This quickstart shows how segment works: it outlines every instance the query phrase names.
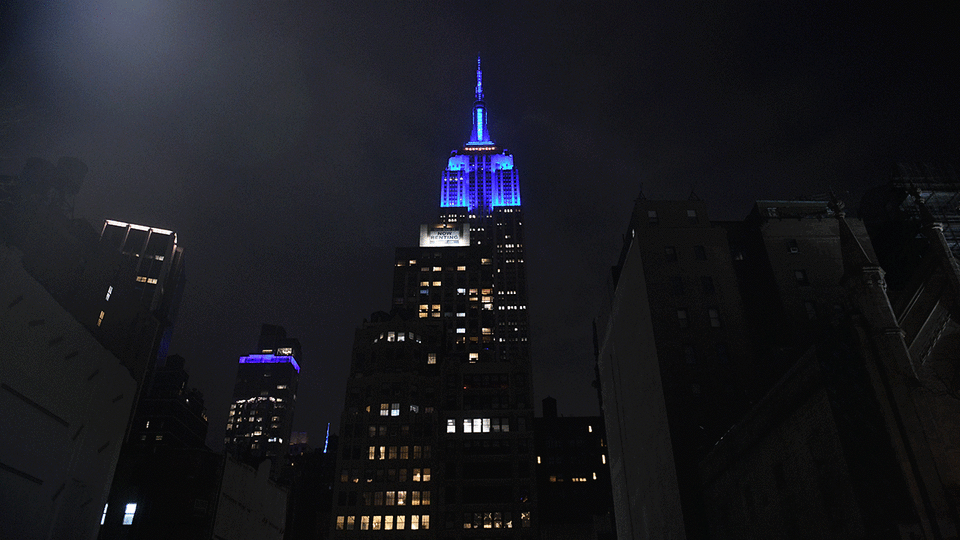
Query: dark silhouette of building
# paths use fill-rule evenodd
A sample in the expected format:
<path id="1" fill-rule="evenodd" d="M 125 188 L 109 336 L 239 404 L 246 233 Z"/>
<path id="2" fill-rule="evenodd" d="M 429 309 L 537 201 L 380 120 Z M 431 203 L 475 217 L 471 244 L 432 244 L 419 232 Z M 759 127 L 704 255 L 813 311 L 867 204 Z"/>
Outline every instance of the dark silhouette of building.
<path id="1" fill-rule="evenodd" d="M 341 446 L 333 530 L 336 536 L 378 533 L 364 531 L 427 529 L 431 537 L 457 538 L 483 535 L 507 538 L 536 537 L 533 413 L 519 181 L 512 154 L 493 142 L 488 132 L 479 65 L 470 141 L 451 154 L 441 182 L 440 223 L 421 227 L 419 248 L 398 248 L 395 264 L 392 313 L 377 313 L 357 331 L 341 431 Z"/>
<path id="2" fill-rule="evenodd" d="M 617 513 L 618 537 L 634 538 L 646 531 L 653 537 L 702 537 L 705 533 L 697 464 L 747 406 L 746 388 L 754 358 L 726 229 L 709 221 L 704 203 L 696 198 L 686 201 L 649 201 L 641 195 L 636 201 L 618 265 L 613 270 L 613 293 L 609 309 L 598 325 L 599 344 L 598 362 Z"/>
<path id="3" fill-rule="evenodd" d="M 838 209 L 828 223 L 835 224 L 842 257 L 841 294 L 832 299 L 838 309 L 826 316 L 803 356 L 752 411 L 725 436 L 701 465 L 710 526 L 713 538 L 954 538 L 958 537 L 956 448 L 958 411 L 956 367 L 960 357 L 960 335 L 957 322 L 960 293 L 960 268 L 936 219 L 920 203 L 916 209 L 928 247 L 904 286 L 895 296 L 888 295 L 884 272 L 850 220 Z"/>
<path id="4" fill-rule="evenodd" d="M 299 452 L 291 453 L 289 466 L 285 469 L 282 484 L 288 486 L 289 492 L 286 526 L 284 536 L 285 540 L 313 540 L 329 538 L 331 514 L 333 507 L 333 491 L 336 478 L 336 463 L 339 445 L 339 437 L 334 433 L 328 437 L 320 447 L 313 449 L 304 449 Z"/>
<path id="5" fill-rule="evenodd" d="M 299 341 L 294 338 L 287 338 L 284 327 L 262 324 L 257 353 L 239 358 L 237 375 L 226 428 L 225 449 L 227 453 L 246 463 L 256 466 L 264 459 L 272 460 L 271 478 L 278 479 L 288 453 L 299 377 L 301 350 Z"/>
<path id="6" fill-rule="evenodd" d="M 904 281 L 906 288 L 890 296 L 861 222 L 846 217 L 839 201 L 759 201 L 744 223 L 718 223 L 711 227 L 726 231 L 730 257 L 716 258 L 717 273 L 736 276 L 721 282 L 716 291 L 728 300 L 739 293 L 746 354 L 730 355 L 731 369 L 742 385 L 730 400 L 704 401 L 718 413 L 698 416 L 696 407 L 681 408 L 672 397 L 692 377 L 710 375 L 714 366 L 693 363 L 685 374 L 668 365 L 674 342 L 657 319 L 676 310 L 676 299 L 662 292 L 672 283 L 686 283 L 699 270 L 678 265 L 666 270 L 655 262 L 662 237 L 679 243 L 676 234 L 648 230 L 663 225 L 644 207 L 634 213 L 624 255 L 615 271 L 615 287 L 608 317 L 600 321 L 598 363 L 610 448 L 618 531 L 631 537 L 718 538 L 955 538 L 957 533 L 954 445 L 957 411 L 955 366 L 960 358 L 955 312 L 960 284 L 957 262 L 936 218 L 921 205 L 917 210 L 927 247 Z M 685 436 L 677 424 L 689 426 L 692 420 L 702 426 L 707 445 Z M 692 236 L 709 246 L 709 235 L 699 231 Z M 636 228 L 646 212 L 648 231 Z"/>
<path id="7" fill-rule="evenodd" d="M 543 417 L 535 419 L 534 427 L 536 443 L 536 472 L 538 491 L 538 510 L 540 514 L 541 538 L 581 540 L 612 540 L 616 538 L 614 527 L 609 464 L 607 460 L 607 446 L 602 416 L 568 417 L 558 416 L 556 399 L 549 397 L 543 400 Z"/>
<path id="8" fill-rule="evenodd" d="M 128 454 L 117 472 L 117 480 L 108 505 L 103 508 L 99 540 L 113 539 L 134 540 L 176 538 L 190 540 L 203 540 L 225 538 L 241 540 L 282 539 L 284 534 L 287 499 L 287 491 L 279 487 L 269 479 L 270 465 L 264 461 L 258 469 L 229 457 L 206 449 L 164 447 L 153 451 Z"/>
<path id="9" fill-rule="evenodd" d="M 924 232 L 924 226 L 916 203 L 922 200 L 926 209 L 942 227 L 943 237 L 954 256 L 960 256 L 960 177 L 953 166 L 911 162 L 900 162 L 894 168 L 889 181 L 866 192 L 859 207 L 859 214 L 868 229 L 877 254 L 877 262 L 885 269 L 887 282 L 892 289 L 897 290 L 904 288 L 907 281 L 916 271 L 928 249 L 930 240 Z"/>
<path id="10" fill-rule="evenodd" d="M 14 518 L 4 522 L 5 533 L 19 537 L 88 537 L 95 531 L 124 437 L 116 438 L 116 421 L 122 422 L 127 433 L 133 407 L 151 367 L 165 356 L 182 281 L 182 261 L 173 233 L 166 231 L 160 248 L 147 242 L 106 242 L 87 222 L 72 218 L 73 200 L 88 169 L 78 159 L 61 158 L 56 165 L 33 157 L 18 176 L 0 179 L 0 235 L 3 239 L 7 320 L 0 327 L 6 344 L 4 367 L 30 366 L 29 370 L 17 368 L 18 377 L 4 375 L 6 394 L 12 401 L 2 407 L 13 425 L 6 432 L 32 434 L 22 445 L 13 445 L 11 455 L 3 455 L 4 472 L 15 475 L 17 486 L 1 507 Z M 167 260 L 146 276 L 147 254 L 154 263 L 161 250 Z M 124 225 L 125 231 L 136 230 L 135 236 L 152 228 Z M 60 361 L 43 369 L 44 362 L 59 357 Z M 36 496 L 54 504 L 36 502 Z M 110 221 L 103 231 L 114 230 Z"/>
<path id="11" fill-rule="evenodd" d="M 141 395 L 132 425 L 129 445 L 139 450 L 157 446 L 172 446 L 180 448 L 205 448 L 208 425 L 202 392 L 187 386 L 189 377 L 185 369 L 185 359 L 175 354 L 167 357 L 162 365 L 155 366 L 146 390 Z"/>

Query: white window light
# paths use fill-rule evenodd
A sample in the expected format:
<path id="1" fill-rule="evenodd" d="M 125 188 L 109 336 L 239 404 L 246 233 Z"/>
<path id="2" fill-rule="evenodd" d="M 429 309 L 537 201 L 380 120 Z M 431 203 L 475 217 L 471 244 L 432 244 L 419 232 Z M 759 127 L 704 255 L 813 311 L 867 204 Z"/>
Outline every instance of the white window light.
<path id="1" fill-rule="evenodd" d="M 106 517 L 107 516 L 108 504 L 105 504 L 102 515 L 100 525 L 104 525 Z"/>
<path id="2" fill-rule="evenodd" d="M 133 521 L 137 508 L 137 503 L 126 503 L 122 524 L 125 525 L 132 525 Z"/>

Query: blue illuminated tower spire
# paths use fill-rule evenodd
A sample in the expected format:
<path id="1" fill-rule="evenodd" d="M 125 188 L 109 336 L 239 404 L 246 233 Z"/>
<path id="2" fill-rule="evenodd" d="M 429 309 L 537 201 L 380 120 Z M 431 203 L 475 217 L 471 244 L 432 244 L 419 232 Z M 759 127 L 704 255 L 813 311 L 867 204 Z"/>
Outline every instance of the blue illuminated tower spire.
<path id="1" fill-rule="evenodd" d="M 480 58 L 478 55 L 477 82 L 475 92 L 476 98 L 473 109 L 473 127 L 469 144 L 480 144 L 487 145 L 492 144 L 487 127 L 487 114 L 483 100 L 482 81 L 482 71 L 480 63 Z"/>
<path id="2" fill-rule="evenodd" d="M 469 213 L 491 214 L 496 207 L 520 206 L 520 193 L 518 173 L 514 167 L 513 156 L 506 150 L 496 145 L 489 136 L 487 125 L 487 113 L 483 99 L 481 60 L 478 56 L 477 77 L 475 92 L 476 100 L 473 107 L 471 139 L 460 149 L 452 152 L 442 179 L 440 205 L 444 208 L 465 208 Z"/>

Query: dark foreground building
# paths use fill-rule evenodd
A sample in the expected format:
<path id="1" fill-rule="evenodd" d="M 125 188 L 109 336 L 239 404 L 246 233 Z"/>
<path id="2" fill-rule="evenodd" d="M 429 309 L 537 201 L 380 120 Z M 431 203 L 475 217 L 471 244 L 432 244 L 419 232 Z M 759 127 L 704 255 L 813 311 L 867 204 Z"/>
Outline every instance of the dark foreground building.
<path id="1" fill-rule="evenodd" d="M 452 153 L 442 177 L 439 224 L 421 226 L 419 248 L 398 248 L 395 264 L 392 313 L 377 313 L 357 331 L 342 423 L 333 529 L 335 537 L 378 537 L 389 534 L 438 538 L 535 538 L 537 526 L 534 464 L 532 382 L 529 351 L 522 219 L 518 174 L 511 154 L 489 138 L 479 65 L 470 141 Z"/>
<path id="2" fill-rule="evenodd" d="M 687 265 L 681 251 L 670 267 L 656 261 L 660 258 L 674 259 L 669 247 L 655 245 L 657 239 L 680 243 L 680 233 L 657 231 L 646 202 L 638 201 L 624 255 L 617 269 L 609 316 L 601 320 L 598 358 L 610 447 L 618 531 L 630 538 L 957 538 L 957 438 L 960 401 L 956 399 L 960 341 L 960 271 L 942 227 L 921 202 L 915 210 L 925 248 L 904 274 L 901 289 L 889 289 L 861 222 L 846 217 L 838 201 L 759 201 L 745 222 L 710 224 L 726 233 L 716 245 L 728 244 L 728 257 L 719 252 L 711 271 L 735 275 L 735 280 L 713 281 L 720 326 L 706 307 L 698 317 L 681 317 L 679 303 L 699 306 L 708 286 L 691 293 L 688 284 L 708 269 Z M 671 336 L 726 327 L 737 295 L 749 340 L 743 354 L 693 356 Z M 691 385 L 684 405 L 677 402 L 678 391 L 706 376 L 717 391 L 727 380 L 711 375 L 728 368 L 740 384 L 730 401 Z M 693 425 L 701 428 L 707 445 L 688 436 Z M 662 329 L 675 312 L 678 330 Z M 708 234 L 693 234 L 691 238 L 709 246 Z M 694 347 L 708 343 L 706 333 L 694 340 Z M 673 204 L 654 203 L 656 212 Z"/>
<path id="3" fill-rule="evenodd" d="M 537 462 L 536 469 L 541 538 L 561 540 L 615 540 L 609 464 L 607 458 L 607 445 L 602 416 L 566 417 L 558 415 L 556 399 L 549 397 L 543 400 L 543 416 L 535 420 L 535 430 Z"/>

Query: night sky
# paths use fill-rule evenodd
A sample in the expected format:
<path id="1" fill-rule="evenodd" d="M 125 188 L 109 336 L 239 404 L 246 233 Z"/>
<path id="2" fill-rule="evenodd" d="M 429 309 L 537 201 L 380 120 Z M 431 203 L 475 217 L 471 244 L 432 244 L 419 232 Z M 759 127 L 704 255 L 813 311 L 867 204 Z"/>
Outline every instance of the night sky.
<path id="1" fill-rule="evenodd" d="M 477 53 L 482 57 L 491 137 L 514 153 L 523 197 L 536 401 L 552 394 L 564 415 L 599 414 L 593 380 L 591 322 L 599 313 L 634 199 L 641 190 L 650 199 L 686 199 L 692 191 L 707 203 L 713 219 L 743 219 L 756 199 L 794 198 L 836 191 L 854 208 L 863 190 L 886 180 L 897 159 L 957 163 L 960 152 L 958 71 L 957 18 L 946 6 L 854 7 L 839 1 L 816 7 L 807 2 L 596 2 L 335 2 L 268 0 L 99 0 L 37 2 L 9 0 L 0 7 L 0 174 L 18 174 L 28 157 L 77 156 L 91 168 L 76 202 L 76 214 L 99 226 L 106 218 L 176 230 L 183 248 L 188 279 L 171 350 L 186 357 L 192 384 L 204 393 L 210 419 L 209 445 L 220 449 L 238 356 L 254 352 L 261 322 L 281 324 L 304 345 L 295 429 L 309 431 L 313 444 L 321 444 L 326 422 L 339 423 L 354 330 L 371 312 L 390 309 L 394 247 L 417 245 L 419 226 L 437 219 L 441 175 L 450 152 L 468 140 Z"/>

